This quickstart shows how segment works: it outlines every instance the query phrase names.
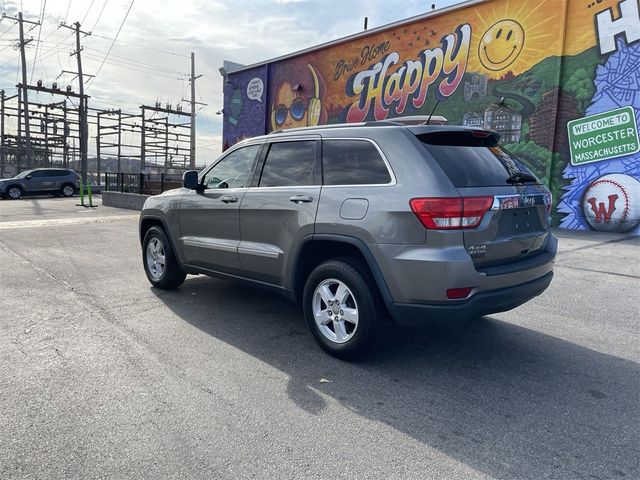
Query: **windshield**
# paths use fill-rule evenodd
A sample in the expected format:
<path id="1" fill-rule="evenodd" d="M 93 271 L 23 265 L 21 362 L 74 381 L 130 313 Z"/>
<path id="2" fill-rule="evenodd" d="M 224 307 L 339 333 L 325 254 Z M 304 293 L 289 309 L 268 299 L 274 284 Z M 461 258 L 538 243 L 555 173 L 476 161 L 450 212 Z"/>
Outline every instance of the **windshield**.
<path id="1" fill-rule="evenodd" d="M 24 178 L 33 172 L 33 170 L 26 170 L 28 171 L 24 171 L 15 176 L 15 178 Z"/>

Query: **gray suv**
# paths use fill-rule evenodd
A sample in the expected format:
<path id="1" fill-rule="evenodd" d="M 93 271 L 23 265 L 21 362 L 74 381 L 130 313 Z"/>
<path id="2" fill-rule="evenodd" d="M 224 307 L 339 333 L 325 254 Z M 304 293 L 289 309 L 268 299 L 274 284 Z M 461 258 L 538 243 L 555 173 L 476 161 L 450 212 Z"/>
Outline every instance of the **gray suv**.
<path id="1" fill-rule="evenodd" d="M 234 146 L 201 173 L 185 172 L 182 187 L 147 199 L 139 223 L 144 268 L 150 283 L 165 290 L 180 286 L 188 274 L 203 274 L 240 280 L 281 293 L 303 304 L 305 318 L 318 343 L 329 353 L 342 358 L 354 358 L 368 351 L 381 335 L 381 327 L 388 321 L 401 325 L 419 325 L 436 318 L 483 315 L 512 309 L 542 293 L 550 285 L 558 240 L 549 231 L 551 194 L 518 159 L 499 146 L 497 133 L 463 127 L 423 125 L 409 126 L 390 121 L 288 130 L 246 140 Z"/>
<path id="2" fill-rule="evenodd" d="M 78 188 L 79 176 L 73 170 L 60 168 L 38 168 L 40 169 L 27 170 L 20 173 L 12 178 L 4 179 L 0 179 L 0 196 L 4 198 L 15 199 L 20 199 L 23 195 L 40 194 L 52 194 L 58 196 L 62 196 L 69 197 L 74 195 Z"/>

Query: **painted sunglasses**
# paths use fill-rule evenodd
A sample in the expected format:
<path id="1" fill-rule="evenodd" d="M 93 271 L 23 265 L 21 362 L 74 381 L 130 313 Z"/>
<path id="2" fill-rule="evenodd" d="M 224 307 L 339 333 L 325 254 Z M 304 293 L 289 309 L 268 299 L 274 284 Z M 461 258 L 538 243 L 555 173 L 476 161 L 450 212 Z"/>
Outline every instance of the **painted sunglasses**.
<path id="1" fill-rule="evenodd" d="M 289 107 L 285 106 L 284 104 L 280 104 L 275 107 L 275 120 L 277 125 L 283 125 L 285 122 L 288 114 L 290 113 L 292 118 L 297 121 L 303 120 L 305 113 L 306 107 L 305 103 L 302 99 L 298 98 L 293 101 Z"/>

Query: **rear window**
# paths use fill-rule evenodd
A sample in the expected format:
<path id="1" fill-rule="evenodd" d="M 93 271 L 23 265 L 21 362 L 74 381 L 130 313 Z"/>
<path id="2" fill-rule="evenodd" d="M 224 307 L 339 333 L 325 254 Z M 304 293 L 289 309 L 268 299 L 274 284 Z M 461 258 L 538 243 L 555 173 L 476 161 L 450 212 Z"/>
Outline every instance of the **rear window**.
<path id="1" fill-rule="evenodd" d="M 444 171 L 456 187 L 471 187 L 500 186 L 511 185 L 507 180 L 514 172 L 522 172 L 531 173 L 529 169 L 519 160 L 497 144 L 498 137 L 492 134 L 479 133 L 475 135 L 470 131 L 461 132 L 433 133 L 418 135 L 419 139 Z"/>
<path id="2" fill-rule="evenodd" d="M 374 145 L 368 141 L 362 140 L 337 140 L 329 139 L 323 141 L 323 176 L 325 185 L 351 185 L 374 184 L 387 184 L 391 182 L 390 174 L 380 154 Z"/>

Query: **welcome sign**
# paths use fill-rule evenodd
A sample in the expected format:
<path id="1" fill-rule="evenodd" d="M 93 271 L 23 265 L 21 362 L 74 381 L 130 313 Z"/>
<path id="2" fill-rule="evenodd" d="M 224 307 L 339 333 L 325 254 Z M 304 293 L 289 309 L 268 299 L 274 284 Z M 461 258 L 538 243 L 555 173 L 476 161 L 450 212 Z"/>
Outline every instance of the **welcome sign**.
<path id="1" fill-rule="evenodd" d="M 635 114 L 633 107 L 629 106 L 575 120 L 568 123 L 568 132 L 572 165 L 577 165 L 619 157 L 636 153 L 640 150 Z"/>

